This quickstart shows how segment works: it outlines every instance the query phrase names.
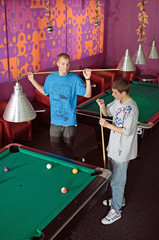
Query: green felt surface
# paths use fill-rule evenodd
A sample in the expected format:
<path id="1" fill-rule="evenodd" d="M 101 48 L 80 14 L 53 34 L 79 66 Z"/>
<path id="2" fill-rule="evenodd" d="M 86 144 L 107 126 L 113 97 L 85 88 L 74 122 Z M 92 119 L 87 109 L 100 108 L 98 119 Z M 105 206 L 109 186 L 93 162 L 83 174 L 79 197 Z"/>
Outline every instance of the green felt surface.
<path id="1" fill-rule="evenodd" d="M 130 95 L 136 102 L 138 106 L 139 110 L 139 122 L 146 123 L 159 111 L 159 86 L 157 85 L 148 84 L 135 82 L 132 82 L 130 89 Z M 104 99 L 106 104 L 107 104 L 114 100 L 113 96 L 111 94 L 113 93 L 110 91 L 108 92 L 103 94 L 99 97 L 96 98 L 91 101 L 89 101 L 78 108 L 95 113 L 99 113 L 99 107 L 96 101 L 97 98 L 101 98 Z"/>
<path id="2" fill-rule="evenodd" d="M 76 196 L 96 177 L 91 175 L 95 170 L 87 168 L 75 164 L 63 161 L 59 159 L 39 154 L 34 152 L 19 148 L 20 151 L 15 153 L 11 153 L 7 150 L 0 154 L 0 232 L 0 239 L 7 240 L 18 240 L 29 239 L 34 236 L 39 236 L 41 230 L 47 226 L 51 220 L 53 220 Z M 61 188 L 65 186 L 69 190 L 64 194 L 61 193 Z M 78 168 L 79 172 L 76 174 L 71 173 L 73 168 Z M 46 166 L 47 163 L 52 163 L 52 168 L 47 170 Z M 4 172 L 4 167 L 9 167 L 9 172 Z"/>

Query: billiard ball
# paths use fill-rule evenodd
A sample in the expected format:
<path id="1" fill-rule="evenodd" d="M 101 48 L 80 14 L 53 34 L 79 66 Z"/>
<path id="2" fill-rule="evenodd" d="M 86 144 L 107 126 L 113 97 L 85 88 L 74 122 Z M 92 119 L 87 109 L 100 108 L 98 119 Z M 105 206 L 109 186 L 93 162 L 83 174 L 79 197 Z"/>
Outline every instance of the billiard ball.
<path id="1" fill-rule="evenodd" d="M 46 167 L 47 169 L 51 169 L 52 167 L 52 165 L 51 164 L 47 164 Z"/>
<path id="2" fill-rule="evenodd" d="M 72 171 L 73 174 L 77 174 L 78 170 L 79 169 L 74 168 Z"/>
<path id="3" fill-rule="evenodd" d="M 8 166 L 7 168 L 6 166 L 4 169 L 4 172 L 8 172 L 9 170 Z"/>
<path id="4" fill-rule="evenodd" d="M 66 187 L 62 187 L 61 190 L 62 193 L 66 193 L 67 192 L 67 188 Z"/>

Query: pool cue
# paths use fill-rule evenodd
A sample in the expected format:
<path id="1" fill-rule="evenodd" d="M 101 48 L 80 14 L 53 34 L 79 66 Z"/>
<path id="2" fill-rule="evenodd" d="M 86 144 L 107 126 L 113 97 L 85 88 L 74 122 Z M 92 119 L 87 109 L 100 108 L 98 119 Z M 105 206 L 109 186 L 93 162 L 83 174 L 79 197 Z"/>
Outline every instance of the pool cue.
<path id="1" fill-rule="evenodd" d="M 105 148 L 104 139 L 104 135 L 103 126 L 101 126 L 101 132 L 102 140 L 102 144 L 103 156 L 104 168 L 106 168 L 106 157 Z M 100 108 L 100 118 L 102 118 L 102 113 Z"/>
<path id="2" fill-rule="evenodd" d="M 90 69 L 92 73 L 92 71 L 114 71 L 119 69 Z M 83 70 L 70 70 L 70 72 L 83 72 Z"/>
<path id="3" fill-rule="evenodd" d="M 119 69 L 91 69 L 90 68 L 91 72 L 94 71 L 116 71 Z M 48 72 L 36 72 L 32 73 L 36 75 L 37 74 L 49 74 L 54 72 L 56 71 L 50 71 Z M 71 70 L 68 72 L 83 72 L 83 70 Z M 24 76 L 28 75 L 28 73 L 20 73 L 20 76 Z"/>

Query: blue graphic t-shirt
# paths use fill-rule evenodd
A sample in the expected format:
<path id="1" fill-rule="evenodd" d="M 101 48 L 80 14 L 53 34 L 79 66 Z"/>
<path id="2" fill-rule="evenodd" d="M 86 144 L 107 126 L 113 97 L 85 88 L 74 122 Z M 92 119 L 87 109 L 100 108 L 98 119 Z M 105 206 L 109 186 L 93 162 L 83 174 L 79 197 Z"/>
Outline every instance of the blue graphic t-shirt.
<path id="1" fill-rule="evenodd" d="M 49 95 L 50 100 L 51 114 L 51 123 L 62 126 L 73 126 L 77 124 L 76 115 L 77 95 L 84 96 L 85 96 L 86 92 L 86 88 L 84 84 L 82 79 L 79 76 L 72 73 L 69 73 L 65 76 L 60 76 L 57 71 L 52 73 L 51 74 L 50 73 L 46 79 L 43 89 L 43 90 L 45 94 Z"/>

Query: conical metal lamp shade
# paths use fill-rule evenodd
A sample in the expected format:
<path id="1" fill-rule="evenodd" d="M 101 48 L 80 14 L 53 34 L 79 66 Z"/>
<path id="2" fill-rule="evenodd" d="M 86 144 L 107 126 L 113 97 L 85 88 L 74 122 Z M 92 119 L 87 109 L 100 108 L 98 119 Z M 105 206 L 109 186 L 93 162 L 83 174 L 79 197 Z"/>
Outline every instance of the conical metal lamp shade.
<path id="1" fill-rule="evenodd" d="M 135 66 L 134 66 L 133 62 L 129 53 L 129 51 L 127 48 L 125 54 L 119 63 L 117 67 L 117 69 L 119 69 L 121 71 L 127 71 L 125 72 L 133 71 L 135 70 Z"/>
<path id="2" fill-rule="evenodd" d="M 36 114 L 33 108 L 28 100 L 22 90 L 22 87 L 19 82 L 16 82 L 15 86 L 14 87 L 14 93 L 12 94 L 7 106 L 4 112 L 3 116 L 4 120 L 11 122 L 24 122 L 32 120 L 36 117 Z"/>
<path id="3" fill-rule="evenodd" d="M 142 46 L 140 43 L 139 46 L 138 50 L 133 57 L 133 60 L 134 64 L 140 64 L 140 65 L 148 63 L 147 62 L 143 51 Z"/>
<path id="4" fill-rule="evenodd" d="M 152 46 L 148 52 L 147 56 L 148 56 L 149 59 L 159 59 L 159 55 L 156 45 L 155 40 L 153 40 L 152 45 Z"/>

